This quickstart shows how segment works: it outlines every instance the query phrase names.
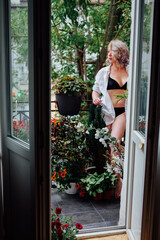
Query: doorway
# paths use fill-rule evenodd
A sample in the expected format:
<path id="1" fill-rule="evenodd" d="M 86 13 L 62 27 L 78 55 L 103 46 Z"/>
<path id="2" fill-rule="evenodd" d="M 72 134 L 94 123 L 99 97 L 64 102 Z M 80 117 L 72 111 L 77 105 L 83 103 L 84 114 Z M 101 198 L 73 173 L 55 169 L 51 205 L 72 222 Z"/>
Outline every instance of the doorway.
<path id="1" fill-rule="evenodd" d="M 86 133 L 89 128 L 88 121 L 91 115 L 92 96 L 91 98 L 92 88 L 95 80 L 95 76 L 101 68 L 107 66 L 106 60 L 107 56 L 107 48 L 110 41 L 115 38 L 126 42 L 129 49 L 130 45 L 131 11 L 131 1 L 88 1 L 90 2 L 83 1 L 77 4 L 74 0 L 72 4 L 65 1 L 51 1 L 51 56 L 52 60 L 51 85 L 51 118 L 52 158 L 51 175 L 53 187 L 51 191 L 52 193 L 52 202 L 53 208 L 61 207 L 64 214 L 71 215 L 78 221 L 82 223 L 84 231 L 101 231 L 108 228 L 112 229 L 125 227 L 125 212 L 119 222 L 120 212 L 120 197 L 115 198 L 116 180 L 116 176 L 109 176 L 113 179 L 110 200 L 94 200 L 93 190 L 87 191 L 82 186 L 81 179 L 87 179 L 85 169 L 95 165 L 100 167 L 100 160 L 105 168 L 106 166 L 106 160 L 97 156 L 97 164 L 92 157 L 91 153 L 86 142 L 88 138 Z M 72 87 L 70 80 L 72 80 L 78 90 L 78 78 L 86 85 L 85 95 L 82 100 L 80 111 L 78 112 L 79 116 L 72 114 L 72 117 L 67 117 L 66 112 L 63 113 L 60 107 L 58 92 L 62 89 L 66 90 Z M 125 148 L 125 133 L 121 143 L 121 162 L 116 163 L 121 170 L 123 168 Z M 75 186 L 74 189 L 78 188 L 77 194 L 73 195 L 66 193 L 74 177 Z M 71 174 L 68 167 L 71 161 L 75 161 L 77 166 L 70 166 L 75 173 L 71 180 L 67 179 L 67 174 Z M 94 144 L 94 148 L 98 151 L 102 146 Z M 83 159 L 83 163 L 78 170 L 79 159 Z M 100 115 L 96 118 L 92 116 L 96 121 L 100 121 Z M 126 209 L 126 199 L 123 203 L 123 209 Z M 97 182 L 99 176 L 104 172 L 100 172 L 97 177 Z M 61 101 L 66 103 L 67 99 Z M 63 109 L 66 111 L 67 105 Z M 97 191 L 102 191 L 100 187 Z M 55 88 L 57 92 L 55 96 Z M 84 168 L 84 172 L 80 171 Z M 79 147 L 79 152 L 76 151 Z"/>

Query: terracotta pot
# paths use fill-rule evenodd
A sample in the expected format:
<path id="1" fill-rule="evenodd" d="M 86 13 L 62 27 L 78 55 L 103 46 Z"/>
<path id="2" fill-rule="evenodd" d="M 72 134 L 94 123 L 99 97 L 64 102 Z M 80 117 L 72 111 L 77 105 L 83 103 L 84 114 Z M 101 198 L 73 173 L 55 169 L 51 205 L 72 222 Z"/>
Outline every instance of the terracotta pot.
<path id="1" fill-rule="evenodd" d="M 104 199 L 109 200 L 111 200 L 112 194 L 112 190 L 107 190 L 109 191 L 104 191 L 103 194 Z"/>
<path id="2" fill-rule="evenodd" d="M 72 186 L 64 191 L 68 194 L 76 194 L 77 193 L 76 184 L 77 183 L 70 183 L 70 186 Z"/>
<path id="3" fill-rule="evenodd" d="M 81 96 L 69 96 L 66 94 L 60 94 L 56 93 L 56 97 L 58 110 L 60 114 L 65 116 L 69 115 L 70 116 L 77 115 L 79 113 L 81 104 Z"/>
<path id="4" fill-rule="evenodd" d="M 93 198 L 96 200 L 101 200 L 102 198 L 102 193 L 97 193 L 95 197 Z"/>

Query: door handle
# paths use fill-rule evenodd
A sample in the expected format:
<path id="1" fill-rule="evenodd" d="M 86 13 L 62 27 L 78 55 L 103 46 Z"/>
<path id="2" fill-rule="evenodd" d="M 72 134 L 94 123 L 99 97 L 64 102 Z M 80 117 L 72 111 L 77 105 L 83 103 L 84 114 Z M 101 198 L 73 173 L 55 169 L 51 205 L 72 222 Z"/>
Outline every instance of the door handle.
<path id="1" fill-rule="evenodd" d="M 138 145 L 138 147 L 141 151 L 143 149 L 144 145 L 144 144 L 141 140 Z"/>

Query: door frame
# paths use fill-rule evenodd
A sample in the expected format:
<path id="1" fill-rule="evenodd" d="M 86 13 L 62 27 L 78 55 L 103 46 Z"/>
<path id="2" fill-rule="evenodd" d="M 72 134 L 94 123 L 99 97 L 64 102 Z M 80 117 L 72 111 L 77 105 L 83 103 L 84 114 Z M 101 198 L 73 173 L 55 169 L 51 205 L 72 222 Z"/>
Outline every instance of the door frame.
<path id="1" fill-rule="evenodd" d="M 35 145 L 35 170 L 37 173 L 37 180 L 36 184 L 37 188 L 36 201 L 36 206 L 39 206 L 36 209 L 36 228 L 37 232 L 36 239 L 39 240 L 49 240 L 51 236 L 50 237 L 50 233 L 51 205 L 51 164 L 50 153 L 51 149 L 50 144 L 50 126 L 51 92 L 51 78 L 50 74 L 51 70 L 51 59 L 50 55 L 51 51 L 50 48 L 51 44 L 50 43 L 51 39 L 50 34 L 51 30 L 50 29 L 51 1 L 37 0 L 29 0 L 32 5 L 33 9 L 33 27 L 32 31 L 34 50 L 34 60 L 33 64 L 34 68 L 34 80 L 35 78 L 33 89 L 34 87 L 34 113 L 36 117 L 34 119 L 34 125 L 36 129 L 32 129 L 35 133 L 35 139 L 34 137 Z"/>
<path id="2" fill-rule="evenodd" d="M 148 117 L 148 124 L 147 140 L 146 163 L 145 181 L 144 192 L 143 210 L 142 221 L 142 231 L 141 238 L 146 240 L 159 239 L 160 237 L 160 233 L 158 227 L 158 222 L 160 222 L 160 217 L 157 210 L 159 205 L 160 200 L 159 187 L 160 181 L 158 181 L 160 178 L 160 151 L 159 147 L 160 141 L 160 134 L 159 130 L 160 118 L 160 68 L 160 33 L 159 28 L 160 16 L 159 11 L 160 13 L 160 2 L 157 0 L 155 0 L 154 6 L 153 33 L 152 47 L 151 68 L 150 91 L 150 95 Z"/>

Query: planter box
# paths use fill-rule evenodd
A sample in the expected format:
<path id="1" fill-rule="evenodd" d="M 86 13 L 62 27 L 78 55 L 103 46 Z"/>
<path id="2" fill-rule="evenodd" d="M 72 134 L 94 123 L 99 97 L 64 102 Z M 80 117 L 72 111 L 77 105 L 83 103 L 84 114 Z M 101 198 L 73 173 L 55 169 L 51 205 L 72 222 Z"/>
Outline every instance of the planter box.
<path id="1" fill-rule="evenodd" d="M 60 94 L 56 93 L 56 97 L 58 110 L 60 114 L 65 116 L 69 115 L 70 116 L 77 115 L 79 113 L 81 105 L 81 96 L 69 96 L 66 94 Z"/>

